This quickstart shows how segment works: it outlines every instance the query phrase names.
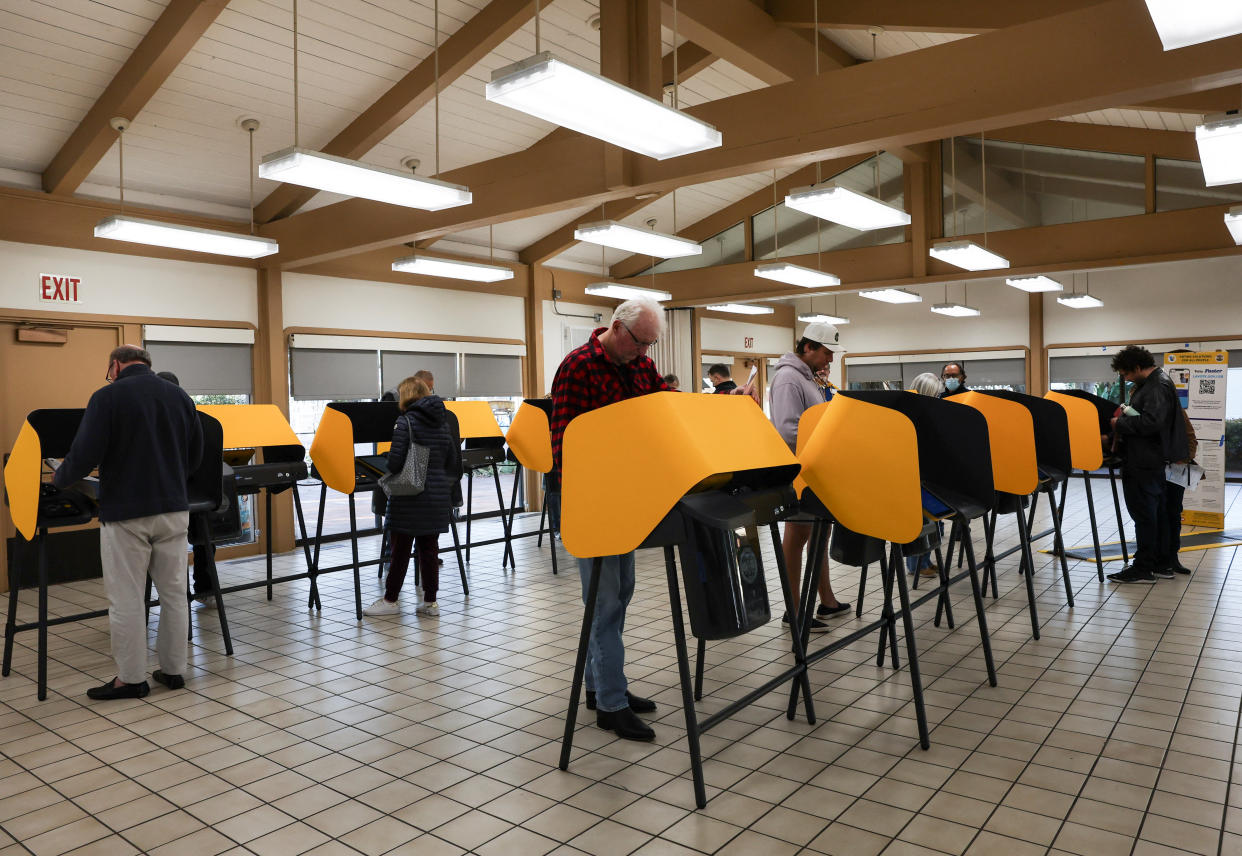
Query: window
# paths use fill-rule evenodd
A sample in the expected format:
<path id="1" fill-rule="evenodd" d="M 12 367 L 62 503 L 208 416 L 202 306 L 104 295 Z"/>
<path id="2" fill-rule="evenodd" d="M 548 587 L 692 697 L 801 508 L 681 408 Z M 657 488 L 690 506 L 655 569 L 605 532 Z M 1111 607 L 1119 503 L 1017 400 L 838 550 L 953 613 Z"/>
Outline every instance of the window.
<path id="1" fill-rule="evenodd" d="M 183 389 L 202 404 L 227 404 L 248 403 L 252 392 L 252 346 L 247 344 L 149 341 L 144 344 L 151 355 L 153 371 L 172 371 Z"/>
<path id="2" fill-rule="evenodd" d="M 699 243 L 703 250 L 702 254 L 664 260 L 654 265 L 654 272 L 658 273 L 707 267 L 744 261 L 746 256 L 744 223 L 740 222 Z M 653 273 L 653 268 L 648 268 L 641 273 L 648 274 Z"/>
<path id="3" fill-rule="evenodd" d="M 901 362 L 892 363 L 881 363 L 859 364 L 846 363 L 845 370 L 846 386 L 847 390 L 903 390 L 903 371 Z"/>
<path id="4" fill-rule="evenodd" d="M 1188 161 L 1163 158 L 1156 158 L 1156 211 L 1166 211 L 1226 204 L 1242 201 L 1242 183 L 1208 188 L 1205 184 L 1201 164 L 1196 161 Z"/>

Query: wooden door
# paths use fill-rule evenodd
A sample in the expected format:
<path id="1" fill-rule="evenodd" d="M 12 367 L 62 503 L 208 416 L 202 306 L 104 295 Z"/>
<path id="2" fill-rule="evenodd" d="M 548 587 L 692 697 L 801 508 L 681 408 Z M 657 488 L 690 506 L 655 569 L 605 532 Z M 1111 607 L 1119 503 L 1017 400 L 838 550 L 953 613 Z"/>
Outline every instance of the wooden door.
<path id="1" fill-rule="evenodd" d="M 28 413 L 34 409 L 84 407 L 92 393 L 103 385 L 109 353 L 122 342 L 122 326 L 75 326 L 68 330 L 68 341 L 62 344 L 54 344 L 19 341 L 16 334 L 22 323 L 13 321 L 0 321 L 0 453 L 8 454 Z M 14 537 L 15 529 L 6 509 L 0 520 L 0 570 L 8 571 L 8 539 Z M 0 571 L 0 592 L 8 591 L 8 573 Z M 4 480 L 0 469 L 0 486 Z"/>

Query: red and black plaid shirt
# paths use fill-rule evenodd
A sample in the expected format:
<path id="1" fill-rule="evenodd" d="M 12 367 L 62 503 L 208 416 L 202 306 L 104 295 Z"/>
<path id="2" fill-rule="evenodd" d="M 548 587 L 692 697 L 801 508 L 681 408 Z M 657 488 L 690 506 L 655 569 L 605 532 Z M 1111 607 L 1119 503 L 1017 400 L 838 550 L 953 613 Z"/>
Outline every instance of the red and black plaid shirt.
<path id="1" fill-rule="evenodd" d="M 554 463 L 553 472 L 560 476 L 564 432 L 571 420 L 582 413 L 645 394 L 669 390 L 649 356 L 641 355 L 630 363 L 619 365 L 610 361 L 597 336 L 608 328 L 600 327 L 595 330 L 587 342 L 569 353 L 561 363 L 554 378 L 551 392 L 553 404 L 551 423 L 551 440 Z"/>

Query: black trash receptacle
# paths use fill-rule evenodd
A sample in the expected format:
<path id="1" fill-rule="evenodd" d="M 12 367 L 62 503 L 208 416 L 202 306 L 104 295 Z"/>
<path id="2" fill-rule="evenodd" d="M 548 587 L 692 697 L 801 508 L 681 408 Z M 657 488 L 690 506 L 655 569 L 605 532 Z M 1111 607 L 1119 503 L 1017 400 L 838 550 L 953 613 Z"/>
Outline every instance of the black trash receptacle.
<path id="1" fill-rule="evenodd" d="M 712 640 L 732 638 L 762 626 L 770 620 L 771 614 L 754 511 L 735 497 L 718 491 L 687 496 L 677 506 L 684 520 L 686 538 L 680 544 L 681 565 L 692 634 L 699 639 Z"/>

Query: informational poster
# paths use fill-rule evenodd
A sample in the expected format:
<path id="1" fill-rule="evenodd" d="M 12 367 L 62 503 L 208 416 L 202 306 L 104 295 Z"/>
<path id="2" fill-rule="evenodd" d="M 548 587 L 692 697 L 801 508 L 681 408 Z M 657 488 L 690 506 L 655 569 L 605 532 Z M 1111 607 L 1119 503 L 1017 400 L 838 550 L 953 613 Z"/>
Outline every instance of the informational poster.
<path id="1" fill-rule="evenodd" d="M 1171 353 L 1165 354 L 1165 370 L 1176 388 L 1179 401 L 1189 417 L 1199 445 L 1194 459 L 1204 470 L 1204 479 L 1186 489 L 1183 506 L 1183 524 L 1192 526 L 1224 528 L 1224 517 L 1226 378 L 1228 369 L 1228 352 L 1223 350 Z"/>

